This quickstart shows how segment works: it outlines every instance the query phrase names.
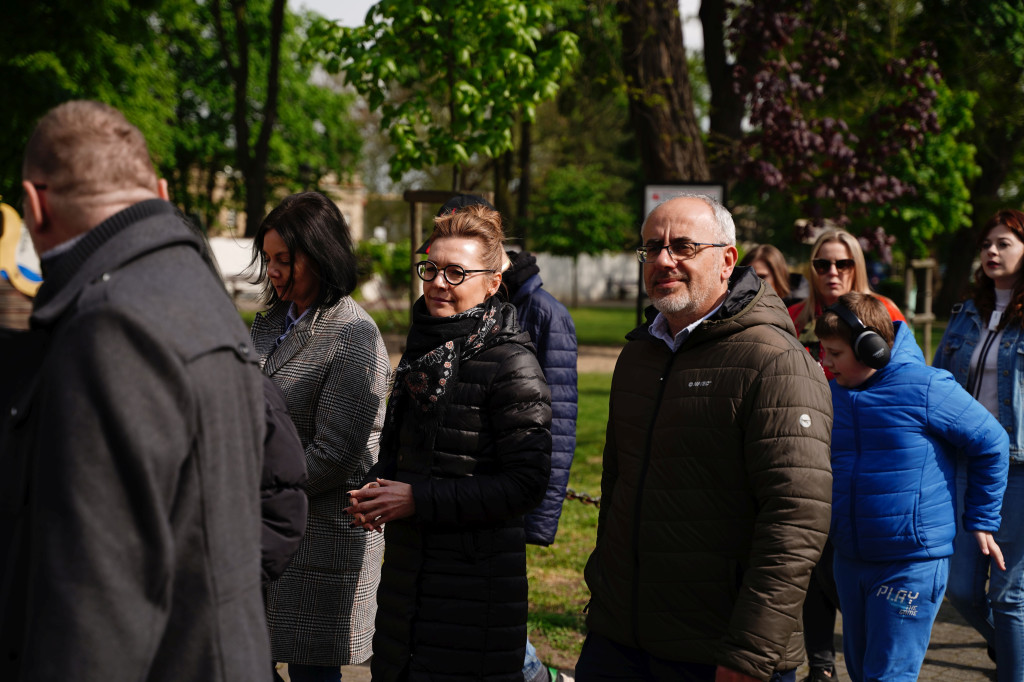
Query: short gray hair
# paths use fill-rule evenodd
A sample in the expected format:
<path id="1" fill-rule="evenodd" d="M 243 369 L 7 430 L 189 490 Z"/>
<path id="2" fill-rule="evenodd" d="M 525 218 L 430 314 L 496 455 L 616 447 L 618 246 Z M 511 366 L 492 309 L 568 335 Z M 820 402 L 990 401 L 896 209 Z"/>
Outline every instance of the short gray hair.
<path id="1" fill-rule="evenodd" d="M 642 235 L 648 219 L 652 215 L 665 204 L 677 199 L 686 198 L 702 200 L 713 212 L 718 233 L 717 238 L 722 242 L 734 246 L 736 242 L 736 233 L 734 220 L 728 209 L 713 197 L 707 194 L 691 193 L 682 192 L 673 196 L 658 204 L 645 219 L 640 230 Z"/>

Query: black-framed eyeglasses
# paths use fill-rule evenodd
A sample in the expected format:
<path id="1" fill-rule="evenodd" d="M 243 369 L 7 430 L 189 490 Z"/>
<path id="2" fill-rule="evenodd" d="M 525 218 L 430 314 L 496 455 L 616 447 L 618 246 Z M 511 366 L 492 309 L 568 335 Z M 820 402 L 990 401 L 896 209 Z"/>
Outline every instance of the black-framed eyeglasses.
<path id="1" fill-rule="evenodd" d="M 833 265 L 836 267 L 837 272 L 844 272 L 853 269 L 855 265 L 855 261 L 851 259 L 827 260 L 829 259 L 813 259 L 812 266 L 817 274 L 823 275 L 828 273 Z"/>
<path id="2" fill-rule="evenodd" d="M 730 245 L 723 243 L 704 243 L 688 241 L 676 241 L 666 245 L 644 245 L 636 249 L 637 260 L 641 263 L 654 262 L 662 250 L 667 250 L 670 256 L 679 261 L 693 259 L 701 249 L 698 247 L 725 247 Z"/>
<path id="3" fill-rule="evenodd" d="M 419 262 L 415 266 L 416 274 L 424 281 L 433 281 L 437 276 L 439 272 L 443 273 L 444 278 L 451 286 L 457 286 L 465 281 L 467 275 L 477 273 L 495 273 L 494 269 L 478 269 L 468 270 L 457 264 L 451 264 L 440 269 L 435 263 L 429 260 Z"/>

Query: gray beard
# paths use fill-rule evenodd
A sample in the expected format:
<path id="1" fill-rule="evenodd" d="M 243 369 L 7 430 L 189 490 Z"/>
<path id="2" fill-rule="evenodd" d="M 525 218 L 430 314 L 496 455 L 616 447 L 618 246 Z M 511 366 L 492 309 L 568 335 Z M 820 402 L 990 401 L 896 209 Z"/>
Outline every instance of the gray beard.
<path id="1" fill-rule="evenodd" d="M 652 300 L 652 305 L 660 312 L 666 315 L 693 314 L 706 308 L 712 297 L 712 291 L 708 290 L 697 292 L 689 290 L 671 295 L 665 296 Z"/>

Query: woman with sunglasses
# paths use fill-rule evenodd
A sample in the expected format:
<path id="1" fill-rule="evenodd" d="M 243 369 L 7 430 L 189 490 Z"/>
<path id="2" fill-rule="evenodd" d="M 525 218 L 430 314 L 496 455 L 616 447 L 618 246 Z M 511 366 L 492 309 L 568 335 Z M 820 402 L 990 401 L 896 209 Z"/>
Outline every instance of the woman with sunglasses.
<path id="1" fill-rule="evenodd" d="M 523 515 L 542 500 L 549 479 L 551 439 L 550 393 L 528 335 L 517 327 L 514 307 L 497 297 L 504 255 L 500 214 L 480 204 L 436 217 L 428 259 L 415 267 L 425 293 L 414 305 L 407 347 L 397 368 L 387 412 L 379 462 L 361 489 L 351 491 L 353 522 L 369 531 L 384 530 L 386 541 L 371 665 L 373 681 L 454 679 L 521 682 L 526 639 L 527 585 Z"/>
<path id="2" fill-rule="evenodd" d="M 810 290 L 807 300 L 788 307 L 799 340 L 818 361 L 822 361 L 823 351 L 814 332 L 816 321 L 827 307 L 834 304 L 842 295 L 852 292 L 870 293 L 882 302 L 894 321 L 907 322 L 899 309 L 890 299 L 871 292 L 863 252 L 856 238 L 844 230 L 826 229 L 819 236 L 812 247 L 809 273 Z M 810 667 L 809 682 L 823 682 L 836 679 L 834 633 L 838 601 L 832 570 L 832 544 L 826 544 L 821 560 L 813 572 L 803 610 L 805 643 Z M 832 380 L 832 374 L 823 368 L 827 379 Z"/>
<path id="3" fill-rule="evenodd" d="M 980 553 L 977 544 L 969 541 L 971 532 L 961 528 L 955 541 L 956 550 L 951 560 L 947 596 L 966 621 L 986 639 L 990 656 L 997 662 L 997 680 L 1024 680 L 1024 500 L 1024 212 L 1004 208 L 987 221 L 978 235 L 980 260 L 971 297 L 956 305 L 933 360 L 934 366 L 951 371 L 956 379 L 997 418 L 1010 436 L 1010 462 L 1000 527 L 994 536 L 1003 553 L 1006 571 L 992 570 L 990 558 Z M 964 467 L 958 467 L 958 492 L 963 490 Z M 964 499 L 957 500 L 962 515 Z"/>
<path id="4" fill-rule="evenodd" d="M 894 302 L 871 291 L 863 252 L 856 238 L 845 230 L 827 229 L 819 235 L 812 248 L 808 277 L 811 285 L 808 297 L 805 301 L 789 306 L 789 312 L 799 339 L 820 362 L 822 351 L 813 330 L 817 319 L 825 308 L 835 303 L 841 295 L 852 292 L 870 293 L 884 304 L 893 320 L 907 322 Z M 826 371 L 827 378 L 832 379 L 831 375 Z"/>
<path id="5" fill-rule="evenodd" d="M 309 192 L 288 196 L 263 220 L 254 238 L 253 265 L 259 267 L 270 309 L 256 317 L 250 334 L 264 373 L 284 391 L 286 405 L 304 447 L 307 472 L 308 520 L 299 548 L 282 576 L 267 586 L 266 608 L 273 660 L 287 663 L 292 682 L 338 682 L 341 665 L 361 663 L 370 657 L 376 593 L 383 550 L 382 538 L 351 527 L 345 512 L 349 490 L 360 483 L 376 460 L 391 364 L 376 324 L 349 295 L 356 285 L 356 262 L 347 225 L 336 204 L 318 192 Z"/>

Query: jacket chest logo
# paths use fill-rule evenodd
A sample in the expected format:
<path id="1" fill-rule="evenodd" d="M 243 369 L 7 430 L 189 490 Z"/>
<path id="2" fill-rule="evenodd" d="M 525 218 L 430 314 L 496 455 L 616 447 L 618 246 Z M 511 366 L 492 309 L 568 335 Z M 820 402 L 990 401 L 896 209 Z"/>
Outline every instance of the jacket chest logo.
<path id="1" fill-rule="evenodd" d="M 701 381 L 691 381 L 686 385 L 690 388 L 703 388 L 708 387 L 712 384 L 712 380 L 705 380 Z"/>

